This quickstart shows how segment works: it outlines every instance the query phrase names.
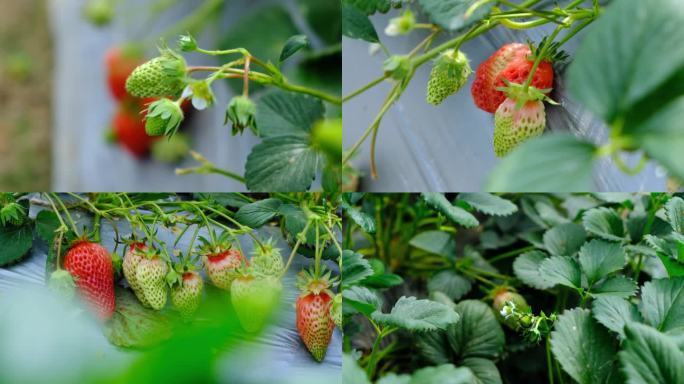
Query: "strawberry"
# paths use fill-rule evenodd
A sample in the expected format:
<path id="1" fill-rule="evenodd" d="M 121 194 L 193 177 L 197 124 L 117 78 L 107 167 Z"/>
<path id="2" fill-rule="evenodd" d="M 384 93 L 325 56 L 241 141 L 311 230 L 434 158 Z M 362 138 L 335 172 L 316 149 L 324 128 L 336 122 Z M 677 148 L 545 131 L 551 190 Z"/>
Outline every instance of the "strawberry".
<path id="1" fill-rule="evenodd" d="M 179 95 L 185 86 L 186 78 L 186 63 L 183 57 L 168 49 L 160 50 L 161 55 L 137 67 L 130 75 L 126 81 L 126 89 L 130 95 L 143 98 L 154 97 L 176 96 Z"/>
<path id="2" fill-rule="evenodd" d="M 231 288 L 231 301 L 241 323 L 244 329 L 248 332 L 257 332 L 261 330 L 280 300 L 280 296 L 282 291 L 282 284 L 277 278 L 270 276 L 256 276 L 251 273 L 238 276 L 232 281 Z"/>
<path id="3" fill-rule="evenodd" d="M 129 284 L 137 297 L 144 307 L 149 308 L 150 306 L 145 297 L 142 291 L 142 287 L 138 281 L 136 274 L 137 267 L 144 257 L 144 252 L 146 252 L 148 248 L 144 243 L 131 243 L 124 256 L 123 263 L 123 273 Z"/>
<path id="4" fill-rule="evenodd" d="M 116 100 L 121 101 L 128 97 L 125 86 L 128 76 L 132 73 L 135 68 L 144 62 L 144 57 L 137 47 L 129 46 L 123 47 L 114 47 L 109 49 L 106 53 L 105 58 L 107 77 L 107 81 L 110 92 Z"/>
<path id="5" fill-rule="evenodd" d="M 173 287 L 171 291 L 171 301 L 173 305 L 181 314 L 184 319 L 189 319 L 196 311 L 199 308 L 204 282 L 202 278 L 196 271 L 187 271 L 183 273 L 179 284 Z"/>
<path id="6" fill-rule="evenodd" d="M 142 117 L 136 112 L 122 105 L 117 111 L 113 119 L 113 130 L 117 140 L 125 149 L 138 158 L 144 157 L 149 151 L 154 139 L 146 134 L 145 129 L 145 124 Z"/>
<path id="7" fill-rule="evenodd" d="M 313 273 L 303 271 L 298 275 L 297 284 L 301 291 L 302 291 L 296 302 L 296 323 L 300 336 L 307 348 L 316 360 L 320 362 L 324 359 L 330 342 L 335 324 L 330 314 L 330 309 L 333 300 L 332 298 L 333 294 L 330 290 L 332 283 L 329 272 L 321 277 L 315 277 Z"/>
<path id="8" fill-rule="evenodd" d="M 512 99 L 506 99 L 498 108 L 495 115 L 494 148 L 495 154 L 499 157 L 503 157 L 525 140 L 541 135 L 544 131 L 546 123 L 545 108 L 542 101 L 529 101 L 524 104 L 522 108 L 518 110 L 516 106 L 516 101 Z"/>
<path id="9" fill-rule="evenodd" d="M 280 275 L 284 267 L 283 259 L 279 248 L 275 247 L 271 239 L 263 244 L 263 248 L 257 245 L 256 245 L 252 255 L 251 262 L 254 268 L 255 273 L 263 275 L 273 276 L 276 277 Z"/>
<path id="10" fill-rule="evenodd" d="M 506 325 L 513 330 L 517 329 L 518 323 L 518 319 L 513 317 L 506 319 L 501 314 L 502 309 L 508 302 L 512 302 L 515 306 L 517 311 L 523 313 L 529 311 L 529 306 L 523 296 L 518 293 L 509 291 L 507 288 L 501 288 L 494 291 L 494 298 L 492 306 L 496 313 L 496 316 L 498 320 Z"/>
<path id="11" fill-rule="evenodd" d="M 214 245 L 201 236 L 200 240 L 205 244 L 200 249 L 205 269 L 207 275 L 214 285 L 221 289 L 230 290 L 232 281 L 237 275 L 237 270 L 243 263 L 248 264 L 244 256 L 239 250 L 231 248 L 232 244 L 227 239 L 228 234 L 226 231 L 218 240 Z"/>
<path id="12" fill-rule="evenodd" d="M 64 257 L 64 268 L 71 274 L 75 281 L 78 292 L 88 303 L 100 320 L 109 320 L 115 311 L 115 300 L 114 277 L 111 257 L 108 251 L 100 245 L 81 238 L 75 242 Z"/>
<path id="13" fill-rule="evenodd" d="M 477 107 L 490 113 L 495 113 L 497 109 L 506 98 L 505 93 L 497 89 L 506 85 L 504 78 L 511 83 L 521 84 L 525 83 L 534 64 L 530 47 L 524 44 L 512 43 L 503 46 L 478 67 L 471 90 L 474 101 Z M 554 73 L 552 65 L 549 61 L 543 60 L 538 67 L 533 77 L 531 85 L 539 89 L 550 89 L 553 85 Z"/>
<path id="14" fill-rule="evenodd" d="M 143 294 L 150 307 L 156 310 L 162 309 L 166 304 L 168 293 L 167 284 L 165 279 L 169 269 L 167 263 L 156 253 L 149 252 L 145 256 L 138 264 L 136 271 L 136 278 Z"/>
<path id="15" fill-rule="evenodd" d="M 427 102 L 434 105 L 439 105 L 449 96 L 459 91 L 466 83 L 472 71 L 467 58 L 462 52 L 451 49 L 443 52 L 435 62 L 431 71 L 427 89 Z"/>

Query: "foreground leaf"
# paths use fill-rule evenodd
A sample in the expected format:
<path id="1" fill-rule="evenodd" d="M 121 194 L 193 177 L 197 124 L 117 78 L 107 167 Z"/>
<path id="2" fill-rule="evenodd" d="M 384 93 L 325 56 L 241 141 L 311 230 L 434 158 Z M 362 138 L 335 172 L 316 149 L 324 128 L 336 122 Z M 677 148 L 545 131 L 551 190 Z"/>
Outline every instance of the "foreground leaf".
<path id="1" fill-rule="evenodd" d="M 421 193 L 422 196 L 426 203 L 434 209 L 441 213 L 454 222 L 464 226 L 464 227 L 469 228 L 477 226 L 479 222 L 472 214 L 465 210 L 452 204 L 446 198 L 443 193 Z"/>
<path id="2" fill-rule="evenodd" d="M 579 261 L 583 271 L 587 277 L 589 285 L 590 286 L 597 281 L 611 273 L 621 269 L 625 265 L 626 260 L 624 251 L 620 244 L 597 240 L 593 240 L 583 245 L 579 253 Z"/>
<path id="3" fill-rule="evenodd" d="M 467 27 L 477 22 L 488 15 L 494 4 L 490 2 L 480 6 L 467 18 L 466 13 L 470 7 L 479 0 L 419 0 L 418 2 L 434 23 L 447 30 L 454 31 Z"/>
<path id="4" fill-rule="evenodd" d="M 357 8 L 347 3 L 343 2 L 342 7 L 342 31 L 343 35 L 353 39 L 361 39 L 373 43 L 377 43 L 380 41 L 374 26 L 373 25 L 366 14 L 362 12 Z"/>
<path id="5" fill-rule="evenodd" d="M 642 288 L 642 300 L 640 310 L 643 317 L 646 323 L 663 332 L 680 327 L 684 327 L 684 277 L 669 279 L 656 279 L 645 283 Z"/>
<path id="6" fill-rule="evenodd" d="M 503 348 L 505 340 L 503 331 L 500 324 L 496 319 L 492 310 L 487 304 L 477 300 L 464 300 L 457 304 L 456 311 L 461 315 L 461 321 L 447 331 L 447 338 L 451 347 L 457 356 L 462 358 L 475 357 L 481 357 L 493 359 L 498 358 Z"/>
<path id="7" fill-rule="evenodd" d="M 0 267 L 9 265 L 18 261 L 27 255 L 33 244 L 33 235 L 32 226 L 27 224 L 18 227 L 12 226 L 4 227 L 0 226 Z"/>
<path id="8" fill-rule="evenodd" d="M 517 257 L 513 264 L 513 269 L 517 278 L 527 285 L 541 290 L 553 287 L 555 284 L 546 280 L 540 271 L 540 265 L 547 257 L 547 255 L 539 251 L 531 251 L 523 254 Z"/>
<path id="9" fill-rule="evenodd" d="M 628 383 L 645 383 L 649 384 L 676 383 L 684 382 L 684 353 L 667 336 L 648 326 L 636 323 L 628 323 L 625 327 L 625 340 L 623 348 L 619 355 Z"/>
<path id="10" fill-rule="evenodd" d="M 346 288 L 364 280 L 367 277 L 373 275 L 373 270 L 369 262 L 360 254 L 350 250 L 343 250 L 342 257 L 342 288 Z"/>
<path id="11" fill-rule="evenodd" d="M 604 296 L 598 298 L 593 302 L 592 313 L 595 319 L 607 328 L 617 333 L 623 338 L 625 337 L 624 330 L 624 325 L 630 322 L 641 322 L 642 319 L 635 305 L 624 299 L 619 297 Z"/>
<path id="12" fill-rule="evenodd" d="M 434 275 L 428 282 L 427 286 L 430 293 L 436 292 L 436 291 L 444 293 L 452 300 L 458 300 L 470 291 L 472 287 L 471 281 L 451 270 L 445 270 Z"/>
<path id="13" fill-rule="evenodd" d="M 458 199 L 465 202 L 476 210 L 489 215 L 500 216 L 507 216 L 517 212 L 518 209 L 516 205 L 510 201 L 488 193 L 462 193 L 458 195 Z"/>
<path id="14" fill-rule="evenodd" d="M 449 306 L 429 300 L 402 296 L 394 306 L 389 314 L 378 312 L 373 313 L 372 318 L 379 323 L 398 327 L 414 331 L 427 331 L 441 329 L 445 329 L 446 327 L 459 321 L 459 314 L 452 310 Z"/>
<path id="15" fill-rule="evenodd" d="M 343 295 L 343 306 L 345 315 L 349 315 L 353 314 L 357 311 L 364 314 L 365 316 L 369 316 L 381 307 L 382 303 L 379 297 L 372 291 L 366 287 L 358 286 L 353 286 L 342 291 Z M 353 308 L 353 310 L 347 309 L 349 307 Z"/>
<path id="16" fill-rule="evenodd" d="M 321 161 L 318 152 L 310 144 L 307 137 L 299 136 L 279 136 L 267 139 L 253 148 L 247 160 L 245 176 L 247 188 L 251 191 L 258 192 L 284 192 L 307 191 L 311 186 Z"/>
<path id="17" fill-rule="evenodd" d="M 615 210 L 605 207 L 598 207 L 585 212 L 583 219 L 583 224 L 588 232 L 607 240 L 617 241 L 621 241 L 625 239 L 626 234 L 623 221 L 622 220 Z"/>
<path id="18" fill-rule="evenodd" d="M 586 239 L 586 234 L 582 226 L 572 223 L 565 223 L 563 224 L 557 225 L 544 233 L 543 239 L 545 247 L 552 255 L 559 256 L 572 256 L 579 251 Z"/>
<path id="19" fill-rule="evenodd" d="M 578 308 L 566 311 L 560 315 L 551 334 L 551 347 L 554 355 L 565 371 L 575 380 L 581 384 L 587 384 L 606 383 L 613 370 L 613 366 L 615 354 L 611 335 L 591 317 L 589 310 Z"/>
<path id="20" fill-rule="evenodd" d="M 149 347 L 157 344 L 161 341 L 171 337 L 171 324 L 168 318 L 156 311 L 144 308 L 133 294 L 129 291 L 125 289 L 117 289 L 116 294 L 116 310 L 111 320 L 105 329 L 105 334 L 112 344 L 120 347 L 133 348 L 138 348 Z"/>
<path id="21" fill-rule="evenodd" d="M 282 203 L 279 199 L 270 198 L 268 199 L 260 200 L 256 202 L 244 205 L 240 207 L 236 214 L 235 219 L 246 226 L 253 228 L 259 228 L 276 216 Z"/>
<path id="22" fill-rule="evenodd" d="M 590 143 L 566 134 L 550 134 L 526 141 L 502 160 L 500 164 L 493 170 L 485 189 L 489 191 L 504 192 L 545 192 L 549 191 L 560 192 L 587 191 L 591 190 L 593 165 L 596 147 Z"/>
<path id="23" fill-rule="evenodd" d="M 633 280 L 624 276 L 614 276 L 608 278 L 599 284 L 593 286 L 590 293 L 593 297 L 608 296 L 614 296 L 624 298 L 632 297 L 636 292 L 637 286 L 636 282 Z"/>
<path id="24" fill-rule="evenodd" d="M 540 271 L 546 281 L 555 285 L 559 284 L 573 288 L 581 288 L 581 274 L 580 269 L 576 261 L 569 257 L 553 256 L 546 259 L 541 263 Z"/>

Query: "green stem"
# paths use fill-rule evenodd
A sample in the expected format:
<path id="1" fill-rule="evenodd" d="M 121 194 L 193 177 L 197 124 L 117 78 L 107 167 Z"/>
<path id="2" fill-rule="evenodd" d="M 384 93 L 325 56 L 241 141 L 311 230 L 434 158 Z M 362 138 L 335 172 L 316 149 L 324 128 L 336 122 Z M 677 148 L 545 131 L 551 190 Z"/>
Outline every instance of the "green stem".
<path id="1" fill-rule="evenodd" d="M 384 75 L 382 76 L 377 78 L 365 85 L 359 89 L 342 98 L 342 101 L 345 102 L 359 95 L 381 83 L 389 77 L 388 75 Z"/>
<path id="2" fill-rule="evenodd" d="M 533 79 L 537 69 L 545 57 L 548 50 L 556 37 L 565 26 L 563 25 L 559 25 L 545 42 L 544 46 L 542 48 L 539 52 L 524 84 L 524 92 L 526 92 L 529 88 Z"/>
<path id="3" fill-rule="evenodd" d="M 288 260 L 280 275 L 280 277 L 284 276 L 289 268 L 296 254 L 298 249 L 302 242 L 300 236 L 297 236 L 297 240 L 288 258 Z M 303 231 L 302 231 L 305 235 L 311 223 L 311 221 L 307 221 L 307 223 Z"/>
<path id="4" fill-rule="evenodd" d="M 547 336 L 546 341 L 546 350 L 547 366 L 547 370 L 548 374 L 549 384 L 553 384 L 554 382 L 554 378 L 552 364 L 553 359 L 552 358 L 551 351 L 550 338 L 551 337 Z"/>
<path id="5" fill-rule="evenodd" d="M 80 234 L 74 221 L 71 215 L 66 207 L 62 201 L 57 195 L 56 193 L 52 193 L 53 198 L 55 199 L 65 213 L 67 221 L 68 221 L 72 228 L 72 229 L 76 235 L 80 237 L 81 234 Z"/>
<path id="6" fill-rule="evenodd" d="M 342 99 L 338 97 L 330 95 L 324 92 L 309 88 L 308 87 L 291 84 L 285 80 L 282 82 L 277 82 L 273 84 L 283 89 L 289 91 L 296 92 L 309 95 L 320 99 L 328 102 L 335 105 L 342 105 Z"/>
<path id="7" fill-rule="evenodd" d="M 536 247 L 532 245 L 524 247 L 523 247 L 519 249 L 513 250 L 496 256 L 486 260 L 490 263 L 493 263 L 501 260 L 521 254 L 530 251 L 534 250 Z"/>
<path id="8" fill-rule="evenodd" d="M 618 168 L 625 174 L 630 176 L 634 176 L 640 173 L 648 163 L 648 157 L 644 152 L 639 162 L 635 167 L 631 168 L 624 162 L 622 158 L 618 152 L 613 152 L 611 157 Z"/>

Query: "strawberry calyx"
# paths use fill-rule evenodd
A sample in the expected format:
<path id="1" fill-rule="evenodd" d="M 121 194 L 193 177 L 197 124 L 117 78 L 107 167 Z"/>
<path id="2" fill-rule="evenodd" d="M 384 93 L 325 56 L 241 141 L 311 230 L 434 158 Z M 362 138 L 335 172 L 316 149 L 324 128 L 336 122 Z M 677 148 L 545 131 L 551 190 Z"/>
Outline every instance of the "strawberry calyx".
<path id="1" fill-rule="evenodd" d="M 548 96 L 552 89 L 539 89 L 533 86 L 526 87 L 522 84 L 516 84 L 504 79 L 506 86 L 496 88 L 497 90 L 505 93 L 508 98 L 516 102 L 516 109 L 520 110 L 524 105 L 531 101 L 544 101 L 554 105 L 560 105 Z"/>
<path id="2" fill-rule="evenodd" d="M 331 277 L 331 271 L 323 267 L 323 269 L 320 277 L 315 277 L 315 272 L 313 269 L 309 270 L 302 270 L 297 276 L 296 284 L 301 292 L 300 297 L 304 297 L 310 294 L 319 295 L 324 293 L 331 297 L 335 295 L 330 289 L 336 285 L 338 281 L 338 277 Z"/>

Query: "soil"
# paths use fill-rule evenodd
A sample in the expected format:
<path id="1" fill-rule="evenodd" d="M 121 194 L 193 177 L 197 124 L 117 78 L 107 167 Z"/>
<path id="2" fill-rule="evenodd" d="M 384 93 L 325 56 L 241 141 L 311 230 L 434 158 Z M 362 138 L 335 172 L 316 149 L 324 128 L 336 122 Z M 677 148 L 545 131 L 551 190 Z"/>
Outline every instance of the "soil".
<path id="1" fill-rule="evenodd" d="M 51 153 L 50 140 L 51 118 L 51 87 L 52 61 L 51 40 L 47 18 L 47 8 L 45 0 L 0 0 L 0 81 L 0 190 L 19 191 L 32 191 L 48 190 L 50 186 L 50 165 Z"/>

